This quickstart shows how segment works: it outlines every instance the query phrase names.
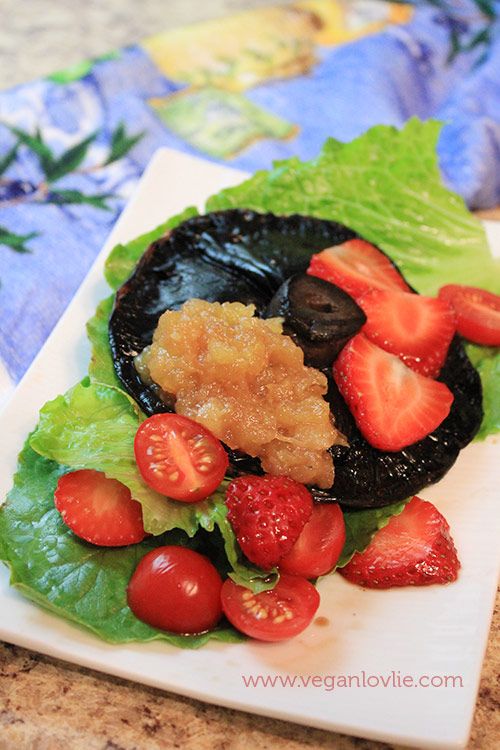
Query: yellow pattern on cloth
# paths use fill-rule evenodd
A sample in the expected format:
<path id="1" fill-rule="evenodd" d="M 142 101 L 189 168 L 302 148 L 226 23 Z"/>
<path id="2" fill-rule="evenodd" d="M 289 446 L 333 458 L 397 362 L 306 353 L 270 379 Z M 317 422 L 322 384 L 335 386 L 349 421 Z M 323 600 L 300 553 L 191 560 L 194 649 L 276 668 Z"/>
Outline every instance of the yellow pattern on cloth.
<path id="1" fill-rule="evenodd" d="M 317 61 L 316 45 L 333 45 L 346 42 L 365 34 L 377 32 L 387 24 L 407 21 L 412 13 L 410 7 L 393 3 L 348 3 L 341 0 L 300 0 L 292 5 L 258 8 L 235 15 L 169 31 L 143 40 L 142 45 L 165 75 L 175 81 L 197 87 L 209 85 L 223 88 L 230 91 L 241 91 L 273 79 L 292 77 L 307 73 Z"/>

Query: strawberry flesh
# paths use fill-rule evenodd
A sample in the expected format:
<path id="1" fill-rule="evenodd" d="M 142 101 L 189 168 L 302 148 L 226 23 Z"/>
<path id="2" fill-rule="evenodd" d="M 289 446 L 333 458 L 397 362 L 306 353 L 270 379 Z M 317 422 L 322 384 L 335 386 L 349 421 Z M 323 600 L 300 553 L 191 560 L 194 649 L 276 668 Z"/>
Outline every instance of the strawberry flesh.
<path id="1" fill-rule="evenodd" d="M 479 288 L 460 285 L 451 284 L 443 286 L 439 291 L 439 298 L 449 303 L 455 311 L 458 332 L 466 339 L 478 344 L 493 346 L 500 346 L 500 296 Z"/>
<path id="2" fill-rule="evenodd" d="M 361 433 L 372 446 L 383 451 L 398 451 L 424 438 L 440 425 L 449 413 L 454 396 L 445 384 L 425 377 L 409 369 L 398 357 L 385 351 L 370 341 L 360 332 L 342 350 L 333 367 L 333 375 L 338 388 L 349 408 Z"/>
<path id="3" fill-rule="evenodd" d="M 312 496 L 305 486 L 289 478 L 269 475 L 262 476 L 246 475 L 234 479 L 228 486 L 226 496 L 226 505 L 228 509 L 228 518 L 233 528 L 241 548 L 248 559 L 261 568 L 268 569 L 276 565 L 282 557 L 290 551 L 312 513 L 313 507 Z"/>
<path id="4" fill-rule="evenodd" d="M 361 331 L 373 342 L 385 350 L 397 356 L 411 369 L 429 377 L 437 377 L 445 361 L 449 347 L 455 331 L 455 317 L 452 308 L 443 300 L 400 291 L 378 289 L 370 291 L 358 298 L 358 303 L 368 317 Z"/>
<path id="5" fill-rule="evenodd" d="M 408 286 L 399 272 L 387 256 L 371 244 L 359 237 L 328 248 L 312 256 L 307 272 L 311 275 L 319 277 L 338 286 L 357 300 L 359 296 L 372 289 L 391 289 L 409 291 Z"/>
<path id="6" fill-rule="evenodd" d="M 411 500 L 400 514 L 392 517 L 387 525 L 376 533 L 369 545 L 362 553 L 355 553 L 351 561 L 339 571 L 347 580 L 365 587 L 381 589 L 411 585 L 418 586 L 449 583 L 456 580 L 460 566 L 453 540 L 449 532 L 449 524 L 434 505 L 415 496 Z"/>
<path id="7" fill-rule="evenodd" d="M 142 541 L 145 537 L 141 505 L 131 497 L 130 490 L 119 481 L 108 478 L 101 472 L 90 470 L 78 470 L 64 475 L 59 479 L 54 497 L 55 505 L 65 523 L 77 536 L 90 543 L 101 546 L 124 546 Z"/>

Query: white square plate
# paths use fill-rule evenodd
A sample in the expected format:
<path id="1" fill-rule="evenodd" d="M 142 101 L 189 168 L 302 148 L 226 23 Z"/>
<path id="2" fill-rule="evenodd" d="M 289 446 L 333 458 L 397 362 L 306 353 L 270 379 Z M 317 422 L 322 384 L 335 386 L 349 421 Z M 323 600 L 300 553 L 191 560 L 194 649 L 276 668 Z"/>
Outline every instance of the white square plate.
<path id="1" fill-rule="evenodd" d="M 448 586 L 382 591 L 363 590 L 334 575 L 320 582 L 321 606 L 318 614 L 327 619 L 327 625 L 312 624 L 304 634 L 283 644 L 209 644 L 197 651 L 180 650 L 163 643 L 112 646 L 40 609 L 9 588 L 6 568 L 0 570 L 0 636 L 4 640 L 91 668 L 217 704 L 349 734 L 429 748 L 459 748 L 467 743 L 490 621 L 499 566 L 498 521 L 498 441 L 469 445 L 444 480 L 421 494 L 436 503 L 449 520 L 463 566 L 458 582 Z M 89 274 L 1 416 L 0 446 L 3 463 L 0 479 L 0 498 L 9 490 L 17 456 L 28 432 L 36 423 L 38 410 L 45 401 L 70 387 L 85 374 L 89 355 L 84 323 L 92 315 L 99 300 L 109 293 L 102 275 L 104 260 L 113 246 L 151 229 L 190 204 L 201 206 L 211 193 L 241 181 L 246 175 L 164 148 L 155 155 L 134 197 L 123 214 Z M 246 688 L 243 677 L 278 676 L 278 684 Z M 429 683 L 433 677 L 435 686 L 403 687 L 404 677 Z"/>

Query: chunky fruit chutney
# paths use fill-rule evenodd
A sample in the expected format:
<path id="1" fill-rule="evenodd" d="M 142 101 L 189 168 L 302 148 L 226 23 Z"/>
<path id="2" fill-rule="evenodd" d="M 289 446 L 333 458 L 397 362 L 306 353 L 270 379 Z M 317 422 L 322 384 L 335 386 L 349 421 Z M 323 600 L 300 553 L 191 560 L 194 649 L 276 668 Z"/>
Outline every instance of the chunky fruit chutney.
<path id="1" fill-rule="evenodd" d="M 254 317 L 255 307 L 237 302 L 215 303 L 194 299 L 186 302 L 179 311 L 166 311 L 160 318 L 152 344 L 141 356 L 140 371 L 147 369 L 152 380 L 166 392 L 176 397 L 175 408 L 177 413 L 191 418 L 202 424 L 231 448 L 260 458 L 264 472 L 287 476 L 299 482 L 327 488 L 333 484 L 334 471 L 332 458 L 327 448 L 344 440 L 334 426 L 328 403 L 323 398 L 327 390 L 327 378 L 319 371 L 305 366 L 303 352 L 288 336 L 283 335 L 280 318 L 272 318 L 265 320 Z"/>

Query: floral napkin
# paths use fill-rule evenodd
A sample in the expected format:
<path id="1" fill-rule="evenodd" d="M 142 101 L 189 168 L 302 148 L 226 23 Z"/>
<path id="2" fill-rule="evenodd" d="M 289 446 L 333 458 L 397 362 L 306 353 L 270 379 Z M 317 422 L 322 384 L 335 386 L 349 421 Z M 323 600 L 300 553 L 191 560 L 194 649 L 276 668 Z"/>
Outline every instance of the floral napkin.
<path id="1" fill-rule="evenodd" d="M 400 126 L 412 116 L 444 120 L 438 151 L 444 181 L 474 209 L 500 204 L 500 33 L 497 20 L 500 2 L 483 0 L 405 4 L 366 0 L 298 0 L 291 4 L 261 9 L 164 33 L 122 50 L 0 94 L 0 397 L 21 378 L 82 280 L 155 150 L 164 145 L 252 172 L 293 154 L 303 159 L 314 158 L 327 136 L 346 142 L 377 123 Z"/>

